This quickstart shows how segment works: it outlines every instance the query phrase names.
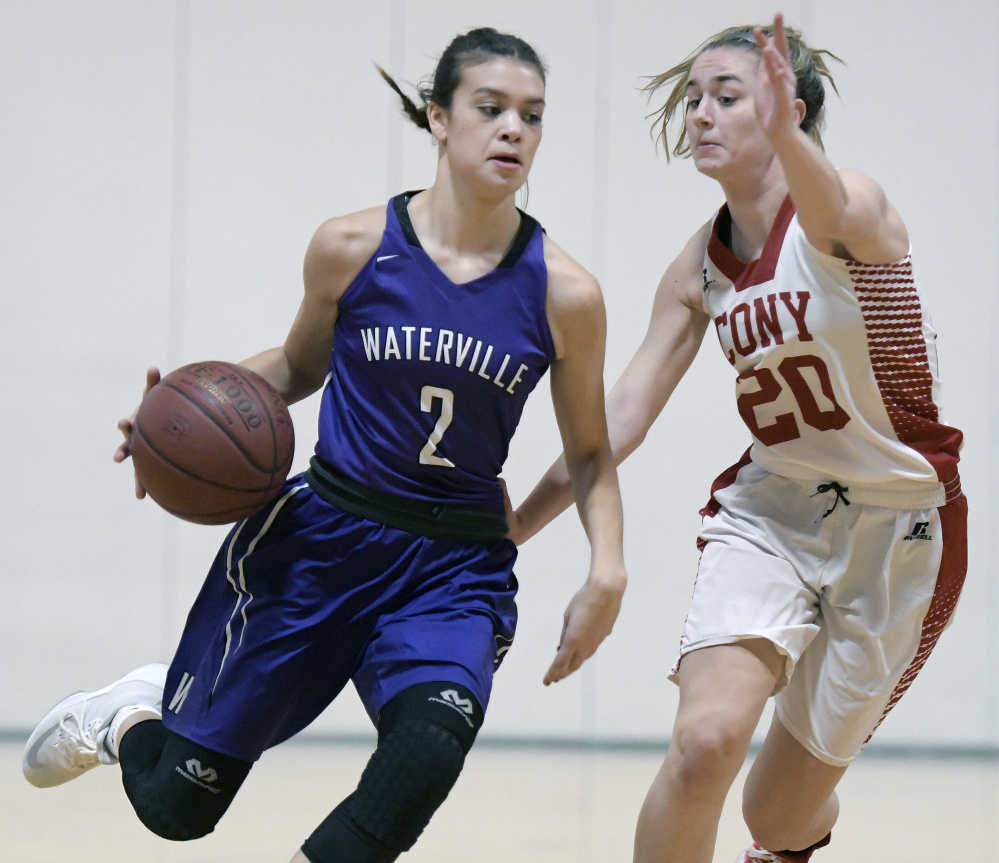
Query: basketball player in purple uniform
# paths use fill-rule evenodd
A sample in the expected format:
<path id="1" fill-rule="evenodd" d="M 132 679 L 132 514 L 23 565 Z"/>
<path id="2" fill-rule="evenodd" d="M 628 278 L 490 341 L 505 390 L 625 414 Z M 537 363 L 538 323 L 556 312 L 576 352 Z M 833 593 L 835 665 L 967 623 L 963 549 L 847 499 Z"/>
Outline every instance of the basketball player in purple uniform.
<path id="1" fill-rule="evenodd" d="M 438 141 L 438 171 L 430 189 L 399 195 L 383 206 L 328 221 L 318 229 L 305 256 L 305 297 L 285 344 L 244 361 L 293 403 L 322 388 L 319 441 L 308 472 L 289 481 L 275 502 L 234 528 L 223 545 L 190 614 L 172 666 L 145 666 L 100 691 L 69 696 L 45 716 L 25 748 L 24 773 L 36 786 L 58 785 L 101 763 L 120 762 L 126 793 L 145 826 L 169 840 L 195 839 L 212 831 L 259 755 L 309 725 L 351 679 L 378 730 L 378 744 L 357 788 L 309 837 L 293 860 L 327 863 L 389 862 L 411 847 L 449 792 L 483 721 L 495 669 L 513 640 L 516 621 L 515 545 L 509 539 L 499 475 L 526 399 L 549 367 L 555 408 L 592 553 L 589 576 L 566 610 L 562 639 L 544 683 L 560 680 L 578 668 L 612 629 L 625 584 L 620 497 L 607 435 L 602 388 L 604 310 L 598 284 L 514 205 L 541 138 L 546 72 L 534 49 L 516 37 L 482 28 L 456 38 L 442 56 L 422 109 L 403 96 L 406 113 Z M 129 421 L 116 460 L 128 457 Z"/>
<path id="2" fill-rule="evenodd" d="M 956 468 L 962 433 L 940 421 L 935 340 L 912 269 L 907 230 L 878 184 L 856 171 L 835 169 L 820 142 L 826 52 L 811 50 L 777 15 L 772 28 L 732 28 L 713 37 L 688 59 L 654 79 L 648 88 L 674 87 L 659 115 L 664 143 L 670 119 L 682 109 L 685 126 L 673 154 L 691 153 L 696 169 L 720 183 L 727 203 L 689 242 L 660 281 L 647 336 L 608 398 L 610 437 L 617 462 L 637 448 L 692 360 L 711 325 L 736 375 L 737 407 L 753 438 L 750 451 L 715 481 L 699 539 L 702 554 L 673 679 L 680 687 L 679 707 L 666 759 L 647 796 L 637 827 L 634 859 L 640 863 L 711 863 L 721 809 L 769 696 L 775 695 L 775 718 L 743 789 L 743 812 L 754 841 L 738 861 L 805 861 L 827 842 L 838 815 L 837 782 L 924 663 L 953 612 L 965 576 L 967 507 Z M 570 490 L 565 464 L 557 463 L 510 520 L 517 542 L 529 536 L 564 508 Z"/>

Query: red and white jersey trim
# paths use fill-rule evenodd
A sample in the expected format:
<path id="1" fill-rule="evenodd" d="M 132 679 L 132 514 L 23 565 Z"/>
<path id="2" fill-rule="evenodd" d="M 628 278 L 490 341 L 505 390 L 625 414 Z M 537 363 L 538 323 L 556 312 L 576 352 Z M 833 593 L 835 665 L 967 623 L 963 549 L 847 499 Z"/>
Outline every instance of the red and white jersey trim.
<path id="1" fill-rule="evenodd" d="M 846 262 L 867 330 L 868 346 L 874 375 L 893 429 L 899 441 L 920 452 L 934 468 L 944 486 L 946 501 L 954 500 L 960 492 L 960 481 L 957 472 L 957 455 L 961 442 L 961 432 L 940 422 L 936 400 L 939 384 L 935 350 L 927 350 L 936 337 L 924 315 L 911 263 L 911 255 L 901 261 L 887 265 L 869 265 L 852 261 Z"/>
<path id="2" fill-rule="evenodd" d="M 737 258 L 718 237 L 730 220 L 725 206 L 719 211 L 704 259 L 704 308 L 712 318 L 724 354 L 735 369 L 737 406 L 753 437 L 750 458 L 767 471 L 792 478 L 841 481 L 850 484 L 852 498 L 861 503 L 898 508 L 938 506 L 960 494 L 957 466 L 962 433 L 940 421 L 935 333 L 927 316 L 909 257 L 888 265 L 868 265 L 823 254 L 807 241 L 788 196 L 783 203 L 759 259 L 746 263 Z"/>

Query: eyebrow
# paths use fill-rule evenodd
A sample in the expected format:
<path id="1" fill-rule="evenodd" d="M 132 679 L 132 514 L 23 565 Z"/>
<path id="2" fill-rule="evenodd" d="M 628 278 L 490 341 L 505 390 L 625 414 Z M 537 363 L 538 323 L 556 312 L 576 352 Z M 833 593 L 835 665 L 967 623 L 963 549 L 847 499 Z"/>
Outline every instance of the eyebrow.
<path id="1" fill-rule="evenodd" d="M 491 95 L 500 98 L 511 98 L 509 94 L 504 91 L 488 87 L 481 87 L 472 92 L 472 96 L 481 95 Z M 538 104 L 542 105 L 546 104 L 544 98 L 537 97 L 522 100 L 529 104 Z"/>
<path id="2" fill-rule="evenodd" d="M 736 75 L 728 74 L 722 74 L 709 79 L 709 82 L 723 84 L 732 81 L 743 83 L 742 79 Z M 700 87 L 701 85 L 695 81 L 691 80 L 687 84 L 686 89 L 690 89 L 692 87 Z"/>

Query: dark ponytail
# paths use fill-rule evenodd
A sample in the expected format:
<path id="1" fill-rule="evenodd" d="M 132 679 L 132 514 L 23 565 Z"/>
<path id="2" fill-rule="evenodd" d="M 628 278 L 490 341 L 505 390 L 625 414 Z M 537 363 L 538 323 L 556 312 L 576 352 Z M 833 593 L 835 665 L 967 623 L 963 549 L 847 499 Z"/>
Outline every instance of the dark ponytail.
<path id="1" fill-rule="evenodd" d="M 395 81 L 382 67 L 375 64 L 377 69 L 381 76 L 398 95 L 402 102 L 402 107 L 404 112 L 412 122 L 422 129 L 430 132 L 430 124 L 426 112 L 426 105 L 422 109 L 417 106 L 410 97 L 406 95 Z"/>
<path id="2" fill-rule="evenodd" d="M 430 131 L 430 124 L 425 112 L 431 101 L 447 111 L 452 107 L 454 93 L 460 84 L 464 69 L 487 62 L 498 57 L 512 58 L 532 66 L 545 82 L 547 70 L 535 50 L 523 40 L 513 35 L 500 33 L 492 28 L 480 28 L 456 37 L 445 50 L 439 60 L 432 79 L 421 83 L 417 90 L 419 97 L 424 104 L 420 107 L 404 93 L 392 77 L 379 66 L 378 70 L 382 77 L 400 97 L 403 110 L 410 120 L 422 129 Z"/>

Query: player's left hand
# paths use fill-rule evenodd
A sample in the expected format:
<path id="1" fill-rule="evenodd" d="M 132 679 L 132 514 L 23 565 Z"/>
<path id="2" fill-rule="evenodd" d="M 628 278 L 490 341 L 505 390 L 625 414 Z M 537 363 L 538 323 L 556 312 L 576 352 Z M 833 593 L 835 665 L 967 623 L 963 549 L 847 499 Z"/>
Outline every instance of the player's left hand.
<path id="1" fill-rule="evenodd" d="M 762 53 L 755 97 L 755 105 L 757 117 L 766 135 L 772 140 L 797 129 L 801 119 L 796 105 L 797 97 L 797 79 L 790 58 L 782 14 L 776 13 L 774 20 L 773 37 L 766 36 L 759 27 L 754 28 L 754 37 Z"/>
<path id="2" fill-rule="evenodd" d="M 563 679 L 578 669 L 596 650 L 612 629 L 620 610 L 623 593 L 623 579 L 610 581 L 596 579 L 591 576 L 573 597 L 565 612 L 561 639 L 554 659 L 543 680 L 545 686 Z"/>

